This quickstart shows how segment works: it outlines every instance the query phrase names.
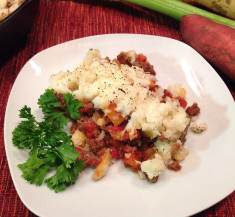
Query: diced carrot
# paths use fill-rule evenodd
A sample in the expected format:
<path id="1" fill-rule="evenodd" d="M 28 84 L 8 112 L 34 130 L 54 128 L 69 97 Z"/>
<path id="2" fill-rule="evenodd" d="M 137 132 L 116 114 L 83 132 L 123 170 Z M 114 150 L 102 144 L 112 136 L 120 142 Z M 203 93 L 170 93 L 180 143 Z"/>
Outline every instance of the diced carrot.
<path id="1" fill-rule="evenodd" d="M 126 153 L 124 159 L 123 157 L 123 161 L 127 167 L 128 166 L 129 166 L 134 169 L 139 169 L 140 167 L 140 160 L 141 160 L 139 156 L 135 153 Z"/>
<path id="2" fill-rule="evenodd" d="M 142 156 L 143 154 L 143 161 L 150 159 L 154 156 L 156 152 L 156 148 L 154 147 L 152 147 L 147 149 L 143 152 Z"/>
<path id="3" fill-rule="evenodd" d="M 156 81 L 150 80 L 149 89 L 151 91 L 155 91 L 156 87 L 155 82 Z"/>
<path id="4" fill-rule="evenodd" d="M 115 108 L 116 108 L 116 104 L 115 103 L 111 103 L 108 107 L 107 109 L 111 111 L 107 114 L 108 117 L 114 125 L 119 125 L 125 120 L 127 119 L 123 117 L 121 113 L 116 111 Z"/>

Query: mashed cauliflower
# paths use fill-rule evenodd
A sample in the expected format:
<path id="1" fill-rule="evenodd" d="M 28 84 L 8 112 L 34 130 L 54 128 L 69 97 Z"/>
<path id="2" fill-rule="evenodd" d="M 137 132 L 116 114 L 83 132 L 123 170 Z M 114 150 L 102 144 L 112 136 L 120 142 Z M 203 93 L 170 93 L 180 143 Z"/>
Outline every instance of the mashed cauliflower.
<path id="1" fill-rule="evenodd" d="M 24 1 L 25 3 L 25 0 L 0 0 L 0 21 L 4 19 L 10 14 L 16 10 Z"/>
<path id="2" fill-rule="evenodd" d="M 129 121 L 125 129 L 127 131 L 132 135 L 136 129 L 143 131 L 147 136 L 153 139 L 157 137 L 162 136 L 170 141 L 174 141 L 178 140 L 182 133 L 189 124 L 190 120 L 184 108 L 182 108 L 177 100 L 168 97 L 165 103 L 161 102 L 163 98 L 163 88 L 159 87 L 156 91 L 151 91 L 148 87 L 151 82 L 155 82 L 156 80 L 155 76 L 144 72 L 143 69 L 137 66 L 130 66 L 122 64 L 121 66 L 114 62 L 101 58 L 100 51 L 91 49 L 87 54 L 82 64 L 78 66 L 75 70 L 71 72 L 67 71 L 52 75 L 50 80 L 51 86 L 57 93 L 72 93 L 77 99 L 91 101 L 96 109 L 102 109 L 105 113 L 109 112 L 107 108 L 110 103 L 115 103 L 117 106 L 116 111 L 121 112 L 122 116 L 124 117 L 128 116 Z M 178 84 L 174 86 L 169 86 L 174 95 L 184 97 L 187 92 Z M 137 55 L 133 50 L 128 53 L 131 57 Z"/>
<path id="3" fill-rule="evenodd" d="M 107 155 L 107 161 L 101 161 L 96 170 L 94 181 L 102 178 L 106 173 L 112 158 L 123 159 L 124 164 L 130 167 L 139 174 L 142 179 L 145 178 L 152 183 L 156 182 L 161 172 L 167 168 L 177 171 L 181 169 L 179 162 L 185 159 L 189 152 L 183 145 L 186 140 L 185 138 L 192 118 L 199 114 L 200 109 L 195 102 L 192 106 L 187 106 L 187 101 L 185 100 L 186 90 L 179 84 L 174 84 L 165 89 L 156 84 L 155 72 L 152 65 L 148 62 L 146 57 L 142 54 L 137 55 L 135 51 L 122 52 L 112 61 L 107 58 L 102 58 L 98 50 L 90 49 L 86 55 L 84 60 L 73 72 L 67 71 L 52 75 L 50 79 L 51 88 L 57 93 L 62 94 L 70 93 L 74 95 L 74 98 L 84 101 L 86 105 L 92 104 L 86 108 L 92 108 L 90 116 L 81 117 L 82 119 L 77 121 L 74 126 L 77 130 L 73 134 L 72 139 L 75 145 L 84 151 L 80 158 L 93 165 L 94 159 L 100 159 L 100 152 L 105 151 L 106 155 L 102 155 L 102 159 Z M 97 135 L 88 139 L 87 130 L 93 132 L 95 125 Z M 195 132 L 201 131 L 206 127 L 203 125 L 195 127 Z"/>

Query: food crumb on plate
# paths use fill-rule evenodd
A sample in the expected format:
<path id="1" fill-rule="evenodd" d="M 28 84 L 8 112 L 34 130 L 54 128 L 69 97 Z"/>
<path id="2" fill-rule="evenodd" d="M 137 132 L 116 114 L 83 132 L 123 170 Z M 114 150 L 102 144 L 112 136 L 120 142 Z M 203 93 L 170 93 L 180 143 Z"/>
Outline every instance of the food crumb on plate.
<path id="1" fill-rule="evenodd" d="M 206 130 L 207 130 L 207 124 L 205 123 L 195 123 L 191 126 L 191 130 L 195 133 L 201 133 Z"/>

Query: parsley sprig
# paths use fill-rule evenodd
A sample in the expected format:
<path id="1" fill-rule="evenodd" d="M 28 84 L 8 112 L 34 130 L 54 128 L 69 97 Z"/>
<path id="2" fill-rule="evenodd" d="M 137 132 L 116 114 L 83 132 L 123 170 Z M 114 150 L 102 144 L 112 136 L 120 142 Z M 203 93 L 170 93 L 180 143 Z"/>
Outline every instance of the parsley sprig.
<path id="1" fill-rule="evenodd" d="M 73 98 L 72 94 L 68 93 L 63 95 L 66 106 L 62 106 L 56 97 L 53 89 L 47 89 L 44 94 L 40 96 L 38 103 L 39 107 L 43 109 L 44 119 L 42 122 L 38 122 L 31 112 L 31 108 L 24 106 L 20 111 L 19 117 L 23 119 L 13 132 L 13 136 L 12 141 L 15 146 L 20 149 L 30 149 L 28 160 L 24 163 L 17 166 L 23 171 L 22 177 L 32 184 L 41 185 L 44 181 L 49 188 L 57 192 L 64 190 L 69 185 L 74 184 L 80 173 L 85 166 L 83 161 L 78 160 L 79 152 L 76 151 L 72 142 L 71 137 L 61 130 L 67 124 L 70 119 L 77 119 L 80 117 L 79 108 L 83 106 L 82 102 Z M 53 176 L 46 178 L 48 172 L 55 168 L 56 172 Z"/>
<path id="2" fill-rule="evenodd" d="M 43 95 L 41 95 L 38 101 L 39 106 L 42 110 L 44 114 L 46 120 L 55 124 L 58 124 L 60 128 L 61 128 L 68 123 L 67 122 L 71 119 L 65 114 L 69 114 L 70 117 L 75 120 L 79 118 L 81 116 L 79 112 L 78 113 L 78 108 L 82 107 L 83 105 L 82 101 L 76 100 L 78 99 L 73 99 L 73 95 L 68 93 L 63 95 L 66 106 L 65 108 L 61 105 L 59 101 L 55 96 L 54 90 L 52 89 L 47 89 Z"/>

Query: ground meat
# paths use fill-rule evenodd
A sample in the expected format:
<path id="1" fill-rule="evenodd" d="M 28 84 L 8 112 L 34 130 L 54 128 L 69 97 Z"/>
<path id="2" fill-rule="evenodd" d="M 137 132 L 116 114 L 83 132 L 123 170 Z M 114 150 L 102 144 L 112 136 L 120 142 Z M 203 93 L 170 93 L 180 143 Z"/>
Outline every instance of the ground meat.
<path id="1" fill-rule="evenodd" d="M 61 105 L 61 106 L 65 108 L 66 106 L 65 100 L 64 99 L 63 94 L 59 93 L 55 93 L 55 96 L 59 101 Z"/>
<path id="2" fill-rule="evenodd" d="M 111 137 L 109 134 L 105 134 L 105 136 L 103 140 L 103 141 L 105 145 L 105 147 L 109 147 L 113 146 L 116 147 L 123 146 L 124 143 Z"/>
<path id="3" fill-rule="evenodd" d="M 194 102 L 192 106 L 190 106 L 186 109 L 186 113 L 191 117 L 198 115 L 200 112 L 200 108 L 199 108 L 197 103 Z"/>
<path id="4" fill-rule="evenodd" d="M 138 61 L 138 57 L 135 62 L 131 63 L 131 57 L 126 54 L 125 52 L 121 52 L 117 57 L 118 62 L 121 64 L 125 64 L 131 66 L 136 66 L 140 67 L 145 71 L 143 72 L 148 72 L 152 75 L 156 75 L 156 73 L 154 69 L 153 65 L 152 65 L 148 62 L 146 57 L 139 60 Z M 142 53 L 141 56 L 143 56 Z"/>
<path id="5" fill-rule="evenodd" d="M 91 117 L 93 114 L 95 110 L 94 109 L 94 104 L 92 102 L 88 102 L 84 100 L 83 99 L 83 104 L 84 106 L 80 108 L 79 109 L 80 113 L 83 115 Z"/>
<path id="6" fill-rule="evenodd" d="M 172 146 L 171 152 L 172 150 L 172 152 L 179 149 L 181 146 L 181 144 L 179 143 L 174 143 Z"/>
<path id="7" fill-rule="evenodd" d="M 104 145 L 107 149 L 108 148 L 110 147 L 111 153 L 112 151 L 116 152 L 116 154 L 113 154 L 117 156 L 118 154 L 118 158 L 122 158 L 124 155 L 124 150 L 123 152 L 124 146 L 124 142 L 117 140 L 113 139 L 109 134 L 106 134 L 103 140 L 104 141 Z"/>
<path id="8" fill-rule="evenodd" d="M 97 166 L 101 161 L 102 160 L 98 157 L 91 154 L 85 153 L 80 153 L 78 157 L 79 160 L 83 160 L 85 165 L 93 166 Z"/>
<path id="9" fill-rule="evenodd" d="M 138 150 L 143 153 L 145 151 L 150 148 L 154 147 L 154 143 L 149 142 L 151 143 L 144 143 L 140 141 L 142 140 L 139 140 L 141 145 L 138 145 Z"/>
<path id="10" fill-rule="evenodd" d="M 106 148 L 102 148 L 97 152 L 96 153 L 97 158 L 98 157 L 102 157 L 104 155 L 106 150 L 108 150 Z"/>
<path id="11" fill-rule="evenodd" d="M 151 179 L 146 175 L 146 179 L 150 182 L 152 183 L 156 183 L 157 181 L 159 176 L 157 176 Z"/>
<path id="12" fill-rule="evenodd" d="M 123 149 L 123 152 L 126 153 L 133 153 L 138 151 L 138 148 L 135 146 L 125 145 Z"/>
<path id="13" fill-rule="evenodd" d="M 96 139 L 87 140 L 90 147 L 90 150 L 95 156 L 100 157 L 103 155 L 106 149 L 112 146 L 119 147 L 117 150 L 118 150 L 120 156 L 123 156 L 123 150 L 122 152 L 123 145 L 118 146 L 117 143 L 118 141 L 111 139 L 112 138 L 108 135 L 106 135 L 104 139 L 100 141 L 99 141 Z"/>
<path id="14" fill-rule="evenodd" d="M 131 62 L 131 58 L 124 52 L 122 52 L 117 56 L 117 60 L 121 63 L 119 64 L 125 64 L 131 66 L 132 66 Z"/>
<path id="15" fill-rule="evenodd" d="M 99 151 L 103 148 L 105 147 L 104 141 L 103 140 L 99 141 L 96 139 L 91 139 L 87 141 L 89 142 L 88 143 L 90 147 L 90 151 L 96 156 Z"/>
<path id="16" fill-rule="evenodd" d="M 149 148 L 153 147 L 154 146 L 154 142 L 158 139 L 156 138 L 152 139 L 148 137 L 147 137 L 142 134 L 141 137 L 141 139 L 134 140 L 129 143 L 132 145 L 133 145 L 137 146 L 140 152 L 143 152 Z"/>
<path id="17" fill-rule="evenodd" d="M 131 146 L 135 146 L 139 148 L 143 145 L 145 144 L 142 144 L 142 143 L 141 139 L 133 139 L 135 140 L 127 141 L 127 143 Z"/>
<path id="18" fill-rule="evenodd" d="M 88 122 L 90 118 L 91 117 L 85 116 L 81 116 L 79 119 L 79 121 L 84 122 Z"/>
<path id="19" fill-rule="evenodd" d="M 78 123 L 74 121 L 72 124 L 72 126 L 70 127 L 70 131 L 73 135 L 75 132 L 78 128 Z"/>
<path id="20" fill-rule="evenodd" d="M 164 94 L 162 98 L 170 97 L 170 98 L 174 97 L 171 95 L 173 94 L 168 91 L 169 90 L 164 89 Z"/>
<path id="21" fill-rule="evenodd" d="M 182 145 L 186 142 L 186 137 L 188 130 L 188 125 L 182 133 L 179 139 L 181 141 Z"/>
<path id="22" fill-rule="evenodd" d="M 145 62 L 141 62 L 133 65 L 141 66 L 139 67 L 143 68 L 144 72 L 148 72 L 152 75 L 156 75 L 156 73 L 153 67 L 153 65 L 152 65 L 147 61 L 143 61 Z"/>
<path id="23" fill-rule="evenodd" d="M 111 61 L 109 57 L 105 57 L 105 58 L 108 62 L 112 62 Z"/>
<path id="24" fill-rule="evenodd" d="M 160 102 L 162 103 L 166 103 L 167 99 L 167 97 L 172 98 L 174 97 L 172 95 L 168 90 L 164 89 L 164 96 L 163 94 L 162 98 Z"/>
<path id="25" fill-rule="evenodd" d="M 111 146 L 118 147 L 118 149 L 123 146 L 123 143 L 119 141 L 112 138 L 109 134 L 105 134 L 104 138 L 100 141 L 99 141 L 96 139 L 90 139 L 89 138 L 88 143 L 90 147 L 91 152 L 96 156 L 101 156 L 103 152 L 103 150 L 101 149 L 106 148 L 104 149 L 111 147 Z"/>
<path id="26" fill-rule="evenodd" d="M 181 168 L 181 166 L 178 161 L 176 161 L 172 162 L 172 163 L 168 165 L 168 168 L 175 171 L 179 171 Z"/>

